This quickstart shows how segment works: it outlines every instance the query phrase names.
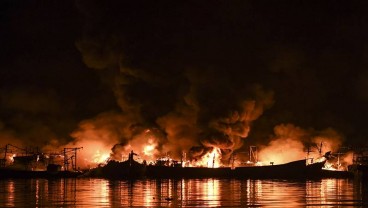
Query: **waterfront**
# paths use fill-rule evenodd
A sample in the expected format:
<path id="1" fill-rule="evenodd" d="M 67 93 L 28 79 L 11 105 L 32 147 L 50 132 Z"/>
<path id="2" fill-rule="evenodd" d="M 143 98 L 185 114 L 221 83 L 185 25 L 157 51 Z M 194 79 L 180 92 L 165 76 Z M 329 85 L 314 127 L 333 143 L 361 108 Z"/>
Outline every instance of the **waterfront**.
<path id="1" fill-rule="evenodd" d="M 161 180 L 112 181 L 103 179 L 96 179 L 83 178 L 79 179 L 12 179 L 0 180 L 0 207 L 118 207 L 221 207 L 243 207 L 252 206 L 275 207 L 291 207 L 310 206 L 325 207 L 348 206 L 368 206 L 368 185 L 366 181 L 347 179 L 302 180 L 297 181 L 287 180 L 255 180 L 217 179 L 191 179 L 173 180 L 169 179 Z"/>

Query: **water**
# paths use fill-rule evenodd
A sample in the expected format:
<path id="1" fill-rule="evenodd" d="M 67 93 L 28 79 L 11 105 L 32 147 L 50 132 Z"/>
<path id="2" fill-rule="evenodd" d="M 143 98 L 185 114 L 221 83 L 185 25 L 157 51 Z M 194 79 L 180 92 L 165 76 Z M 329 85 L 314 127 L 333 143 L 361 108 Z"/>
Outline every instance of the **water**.
<path id="1" fill-rule="evenodd" d="M 350 179 L 331 179 L 294 181 L 290 180 L 254 180 L 218 179 L 148 180 L 124 181 L 114 181 L 99 179 L 82 178 L 84 179 L 6 179 L 0 180 L 0 207 L 250 207 L 303 207 L 307 206 L 316 207 L 328 207 L 351 206 L 364 207 L 368 206 L 368 182 Z"/>

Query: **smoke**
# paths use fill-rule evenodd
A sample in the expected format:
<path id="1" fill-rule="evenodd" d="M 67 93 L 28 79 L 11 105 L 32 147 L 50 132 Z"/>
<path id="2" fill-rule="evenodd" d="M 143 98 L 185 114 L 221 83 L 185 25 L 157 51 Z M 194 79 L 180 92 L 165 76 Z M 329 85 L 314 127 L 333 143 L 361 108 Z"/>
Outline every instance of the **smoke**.
<path id="1" fill-rule="evenodd" d="M 180 158 L 184 152 L 191 152 L 195 155 L 188 155 L 194 158 L 215 148 L 220 148 L 222 153 L 222 159 L 227 160 L 233 151 L 240 148 L 243 144 L 243 139 L 248 137 L 253 122 L 261 116 L 265 110 L 273 105 L 273 92 L 254 82 L 246 82 L 246 79 L 232 79 L 240 72 L 236 69 L 214 69 L 198 65 L 196 61 L 183 59 L 177 54 L 182 66 L 171 63 L 172 53 L 165 57 L 167 51 L 153 52 L 165 46 L 165 42 L 176 42 L 178 37 L 170 36 L 166 41 L 154 39 L 161 36 L 146 36 L 145 32 L 138 29 L 130 30 L 134 26 L 130 20 L 124 19 L 120 22 L 108 22 L 105 26 L 99 23 L 107 21 L 110 17 L 88 3 L 79 0 L 78 4 L 86 19 L 85 32 L 76 45 L 81 54 L 86 65 L 91 68 L 96 69 L 101 76 L 102 81 L 109 85 L 114 94 L 120 110 L 107 114 L 102 114 L 105 119 L 101 119 L 101 114 L 94 119 L 81 122 L 79 129 L 75 130 L 71 135 L 76 141 L 87 140 L 100 140 L 113 147 L 112 158 L 121 158 L 121 153 L 133 149 L 144 159 L 150 159 L 143 149 L 154 146 L 156 150 L 153 155 L 169 155 L 175 158 Z M 127 129 L 128 123 L 140 125 L 134 133 L 116 129 Z M 91 131 L 86 125 L 92 122 L 98 128 Z M 201 148 L 202 153 L 198 154 L 193 151 L 193 147 Z M 147 137 L 147 130 L 158 132 L 153 135 Z M 157 32 L 165 36 L 166 30 Z M 140 39 L 142 35 L 148 39 Z"/>
<path id="2" fill-rule="evenodd" d="M 188 152 L 190 148 L 199 144 L 198 138 L 201 131 L 198 126 L 197 122 L 199 109 L 198 104 L 194 99 L 192 94 L 189 91 L 189 94 L 183 97 L 182 101 L 177 103 L 176 107 L 172 111 L 165 115 L 157 119 L 157 123 L 160 127 L 166 133 L 167 137 L 167 142 L 163 146 L 163 151 L 171 153 L 173 157 L 181 157 L 183 152 Z"/>
<path id="3" fill-rule="evenodd" d="M 64 147 L 83 147 L 83 152 L 81 150 L 79 164 L 83 167 L 85 167 L 92 163 L 104 162 L 102 161 L 93 161 L 93 158 L 97 155 L 101 153 L 109 153 L 111 149 L 115 144 L 127 142 L 129 139 L 139 132 L 141 127 L 136 123 L 134 119 L 129 117 L 129 115 L 125 115 L 113 112 L 106 112 L 98 115 L 94 118 L 82 121 L 79 125 L 79 128 L 75 130 L 71 133 L 71 137 L 75 139 Z"/>
<path id="4" fill-rule="evenodd" d="M 219 147 L 224 161 L 236 150 L 243 151 L 245 144 L 268 144 L 273 147 L 286 147 L 277 149 L 284 156 L 287 149 L 301 149 L 313 145 L 315 153 L 322 142 L 325 149 L 333 149 L 341 142 L 340 137 L 333 129 L 338 129 L 354 142 L 365 142 L 367 131 L 364 121 L 368 114 L 365 106 L 368 99 L 367 90 L 366 56 L 361 47 L 366 39 L 356 18 L 366 15 L 355 5 L 338 5 L 331 9 L 330 5 L 322 3 L 318 12 L 315 4 L 305 5 L 270 3 L 266 4 L 246 1 L 209 3 L 200 1 L 186 2 L 161 2 L 77 0 L 53 2 L 40 7 L 38 3 L 15 4 L 5 10 L 2 46 L 7 53 L 1 58 L 0 117 L 0 145 L 11 143 L 20 146 L 38 146 L 50 152 L 68 146 L 83 146 L 86 157 L 107 154 L 118 160 L 122 159 L 132 150 L 136 151 L 141 159 L 148 159 L 167 154 L 179 159 L 184 151 L 194 160 Z M 287 158 L 300 158 L 305 152 L 295 152 Z M 340 83 L 349 83 L 350 88 Z M 315 14 L 312 18 L 308 16 L 311 12 Z M 319 130 L 309 129 L 305 127 L 313 127 Z"/>
<path id="5" fill-rule="evenodd" d="M 323 130 L 319 131 L 312 129 L 303 129 L 292 124 L 281 124 L 274 127 L 274 134 L 270 140 L 271 140 L 268 144 L 260 148 L 259 155 L 259 160 L 267 163 L 272 162 L 279 164 L 289 162 L 306 158 L 312 158 L 316 159 L 322 156 L 329 151 L 336 152 L 342 143 L 343 139 L 341 135 L 334 130 L 330 128 Z"/>
<path id="6" fill-rule="evenodd" d="M 20 145 L 22 145 L 22 143 L 16 136 L 14 132 L 8 129 L 6 129 L 4 122 L 0 121 L 0 131 L 1 145 L 3 148 L 6 144 L 10 144 L 10 143 L 17 146 Z"/>
<path id="7" fill-rule="evenodd" d="M 9 143 L 21 147 L 29 146 L 36 147 L 42 147 L 46 150 L 48 150 L 47 145 L 53 142 L 57 141 L 61 143 L 68 141 L 67 135 L 63 135 L 63 131 L 68 130 L 73 127 L 73 121 L 69 120 L 65 115 L 68 107 L 66 104 L 64 110 L 60 105 L 60 100 L 54 91 L 32 87 L 25 88 L 19 87 L 12 90 L 0 90 L 0 106 L 7 113 L 2 113 L 2 119 L 0 122 L 0 145 L 4 146 Z M 59 118 L 59 120 L 54 120 L 55 116 Z M 54 146 L 53 150 L 58 146 Z"/>
<path id="8" fill-rule="evenodd" d="M 331 129 L 319 131 L 311 129 L 306 130 L 291 124 L 277 125 L 282 122 L 293 122 L 303 116 L 305 123 L 301 126 L 309 126 L 313 118 L 300 110 L 302 106 L 308 106 L 307 113 L 319 108 L 319 99 L 326 95 L 322 92 L 315 95 L 323 85 L 317 73 L 305 70 L 304 66 L 309 57 L 308 52 L 276 42 L 269 45 L 263 42 L 270 34 L 264 34 L 264 28 L 256 26 L 255 32 L 240 32 L 230 40 L 226 34 L 211 35 L 218 32 L 217 24 L 209 24 L 213 19 L 203 18 L 202 10 L 196 10 L 190 15 L 186 15 L 191 8 L 180 5 L 171 5 L 170 9 L 162 9 L 156 3 L 141 9 L 140 4 L 112 2 L 77 1 L 77 5 L 85 19 L 83 34 L 76 44 L 86 65 L 101 76 L 101 81 L 109 86 L 120 109 L 99 115 L 95 118 L 80 122 L 80 127 L 70 135 L 78 141 L 86 132 L 85 123 L 95 123 L 103 114 L 110 126 L 103 129 L 111 139 L 105 142 L 113 147 L 112 157 L 119 158 L 129 150 L 137 151 L 142 159 L 168 154 L 176 158 L 180 157 L 183 152 L 189 152 L 189 157 L 195 159 L 216 148 L 220 148 L 223 162 L 228 160 L 231 154 L 242 147 L 244 141 L 251 133 L 254 124 L 274 103 L 275 89 L 278 93 L 277 113 L 270 114 L 262 127 L 270 129 L 276 125 L 271 141 L 261 152 L 263 159 L 277 161 L 265 156 L 272 148 L 279 153 L 279 162 L 302 157 L 305 147 L 314 143 L 324 142 L 324 148 L 334 149 L 341 141 L 340 135 Z M 216 10 L 209 10 L 207 15 L 223 22 L 222 26 L 234 32 L 230 25 L 243 17 L 243 11 L 229 19 L 228 14 Z M 84 140 L 105 140 L 103 135 L 98 135 L 99 131 L 90 131 L 97 135 L 83 136 Z M 307 100 L 300 99 L 301 91 L 311 97 Z M 281 55 L 263 55 L 273 47 L 272 53 Z M 256 138 L 260 144 L 268 138 Z M 147 150 L 153 147 L 157 150 L 147 154 Z M 199 8 L 209 6 L 198 4 Z M 107 126 L 101 122 L 98 127 Z M 244 22 L 244 28 L 250 25 Z M 232 54 L 224 56 L 223 52 Z M 262 44 L 252 44 L 257 41 Z M 134 126 L 133 130 L 128 126 Z M 127 129 L 123 131 L 115 129 Z"/>

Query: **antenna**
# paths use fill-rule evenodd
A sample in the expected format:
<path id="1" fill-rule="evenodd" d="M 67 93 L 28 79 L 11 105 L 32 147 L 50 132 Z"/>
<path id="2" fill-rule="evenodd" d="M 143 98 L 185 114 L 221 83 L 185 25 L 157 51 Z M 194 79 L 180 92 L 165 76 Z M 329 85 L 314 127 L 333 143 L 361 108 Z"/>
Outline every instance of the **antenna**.
<path id="1" fill-rule="evenodd" d="M 322 152 L 322 145 L 323 145 L 322 141 L 321 141 L 319 149 L 319 153 L 321 156 Z"/>

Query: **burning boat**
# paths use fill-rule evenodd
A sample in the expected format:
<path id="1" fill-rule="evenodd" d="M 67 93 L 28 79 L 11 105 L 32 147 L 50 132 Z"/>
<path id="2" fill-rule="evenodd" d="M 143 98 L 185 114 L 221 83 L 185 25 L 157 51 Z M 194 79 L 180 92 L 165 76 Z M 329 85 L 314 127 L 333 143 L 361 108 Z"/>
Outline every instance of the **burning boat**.
<path id="1" fill-rule="evenodd" d="M 192 178 L 227 177 L 231 177 L 231 167 L 217 167 L 219 168 L 198 166 L 194 167 L 185 166 L 185 162 L 183 160 L 179 162 L 167 156 L 159 158 L 153 163 L 147 164 L 145 160 L 142 163 L 138 162 L 134 159 L 135 154 L 132 150 L 129 154 L 128 160 L 121 162 L 113 160 L 108 161 L 105 165 L 100 165 L 96 168 L 94 168 L 87 172 L 84 176 L 89 177 L 97 177 L 113 179 L 132 179 L 145 177 L 150 178 Z"/>
<path id="2" fill-rule="evenodd" d="M 39 152 L 38 148 L 33 149 L 27 148 L 24 149 L 10 144 L 7 144 L 3 149 L 4 156 L 1 160 L 0 173 L 0 178 L 57 178 L 76 177 L 82 174 L 80 171 L 77 171 L 76 164 L 76 154 L 70 157 L 69 158 L 67 153 L 69 149 L 71 149 L 75 151 L 80 148 L 65 148 L 64 151 L 64 155 L 56 153 L 51 154 L 47 154 Z M 64 167 L 56 162 L 55 160 L 57 157 L 59 158 L 64 157 Z M 73 170 L 69 170 L 69 164 L 71 160 Z"/>
<path id="3" fill-rule="evenodd" d="M 252 166 L 236 167 L 234 170 L 234 177 L 239 178 L 310 178 L 319 177 L 323 167 L 325 163 L 325 160 L 311 164 L 307 164 L 307 159 L 303 159 L 301 160 L 295 161 L 283 164 L 273 165 L 274 164 L 262 166 Z"/>
<path id="4" fill-rule="evenodd" d="M 321 173 L 324 166 L 326 162 L 330 157 L 330 152 L 328 152 L 324 155 L 319 158 L 313 163 L 313 158 L 309 158 L 303 159 L 281 164 L 274 164 L 274 162 L 270 162 L 270 165 L 264 165 L 258 161 L 257 147 L 251 145 L 249 153 L 249 160 L 243 166 L 235 167 L 232 173 L 235 178 L 298 178 L 309 178 L 322 177 Z"/>
<path id="5" fill-rule="evenodd" d="M 134 158 L 137 154 L 131 151 L 127 160 L 121 162 L 113 160 L 108 161 L 105 165 L 102 165 L 89 171 L 85 176 L 90 177 L 97 177 L 113 179 L 132 179 L 145 177 L 150 178 L 283 178 L 287 179 L 304 178 L 314 178 L 323 177 L 322 170 L 327 160 L 332 155 L 328 152 L 320 158 L 314 162 L 310 158 L 293 161 L 288 163 L 280 164 L 261 165 L 257 162 L 252 163 L 248 163 L 244 166 L 225 165 L 221 164 L 220 157 L 220 151 L 214 148 L 200 159 L 204 161 L 193 160 L 195 161 L 186 160 L 185 156 L 183 155 L 180 161 L 172 159 L 169 155 L 159 158 L 149 164 L 145 161 L 141 162 L 137 162 Z"/>
<path id="6" fill-rule="evenodd" d="M 351 153 L 338 151 L 337 153 L 334 153 L 330 155 L 328 162 L 327 160 L 322 170 L 322 174 L 321 172 L 322 177 L 327 178 L 350 178 L 354 177 L 354 174 L 350 171 L 348 169 L 348 164 L 351 164 L 350 157 Z"/>
<path id="7" fill-rule="evenodd" d="M 183 162 L 174 161 L 171 163 L 159 163 L 163 159 L 158 159 L 155 164 L 151 164 L 147 166 L 146 176 L 150 178 L 219 178 L 230 177 L 232 171 L 230 167 L 202 167 L 204 166 L 196 167 L 191 167 L 185 166 Z"/>
<path id="8" fill-rule="evenodd" d="M 147 177 L 159 178 L 310 178 L 322 176 L 321 175 L 322 168 L 326 162 L 326 158 L 324 158 L 319 161 L 312 164 L 307 164 L 307 160 L 305 159 L 277 165 L 249 165 L 242 167 L 184 167 L 181 163 L 169 165 L 165 165 L 155 164 L 147 166 L 147 171 L 146 173 Z"/>
<path id="9" fill-rule="evenodd" d="M 129 154 L 128 160 L 121 162 L 113 160 L 109 160 L 106 165 L 95 168 L 87 172 L 84 176 L 89 177 L 98 177 L 112 179 L 132 179 L 137 178 L 144 177 L 146 173 L 146 164 L 144 163 L 140 163 L 133 159 L 136 154 L 132 150 Z"/>
<path id="10" fill-rule="evenodd" d="M 215 165 L 215 157 L 214 153 L 212 159 L 210 156 L 207 166 L 194 166 L 187 161 L 183 160 L 179 161 L 174 160 L 168 156 L 158 158 L 155 162 L 148 164 L 146 162 L 140 163 L 134 160 L 133 156 L 136 155 L 132 150 L 127 161 L 120 162 L 111 160 L 106 165 L 95 168 L 88 172 L 85 176 L 109 178 L 114 179 L 129 179 L 142 177 L 153 178 L 283 178 L 287 179 L 304 178 L 311 178 L 322 177 L 322 168 L 331 154 L 327 153 L 317 161 L 313 163 L 309 162 L 305 159 L 295 161 L 283 164 L 260 165 L 256 163 L 246 165 L 242 167 L 236 167 Z"/>

